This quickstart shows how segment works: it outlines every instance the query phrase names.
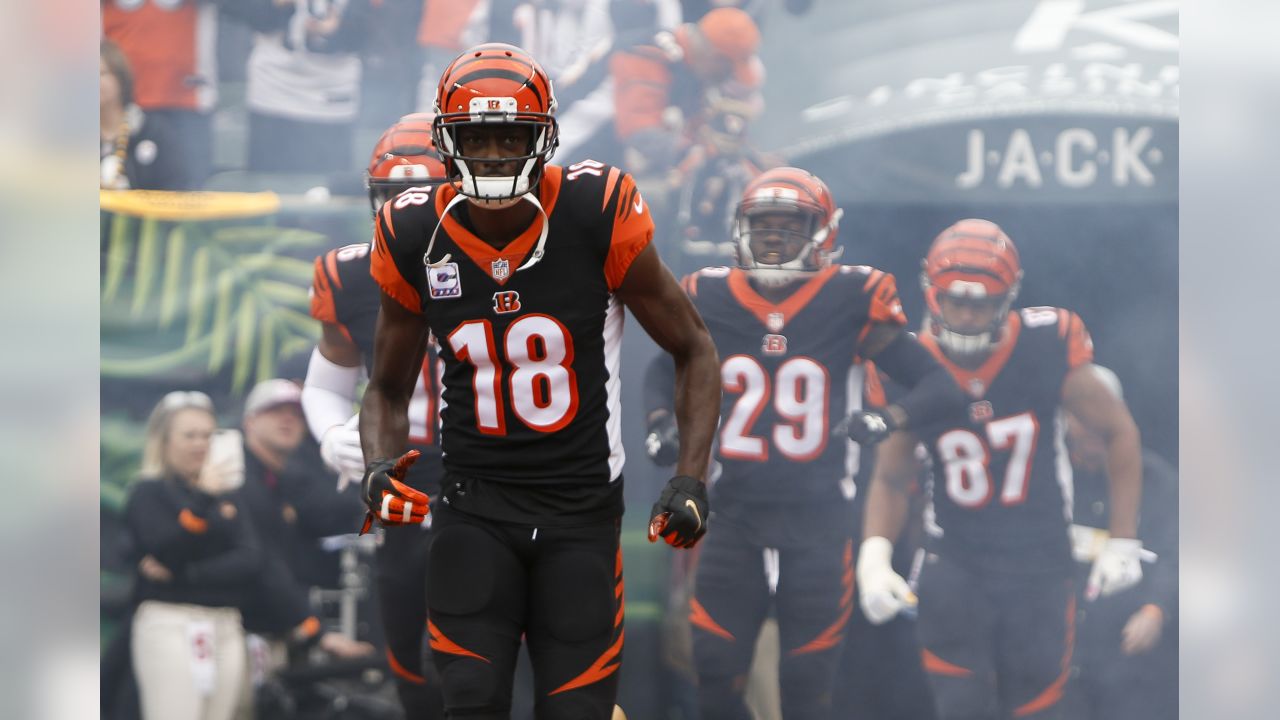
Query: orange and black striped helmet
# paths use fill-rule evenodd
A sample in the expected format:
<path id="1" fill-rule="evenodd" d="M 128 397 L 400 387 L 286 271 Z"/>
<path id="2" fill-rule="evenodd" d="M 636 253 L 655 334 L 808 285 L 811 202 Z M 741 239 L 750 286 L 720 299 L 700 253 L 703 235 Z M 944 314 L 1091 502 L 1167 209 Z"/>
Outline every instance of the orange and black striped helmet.
<path id="1" fill-rule="evenodd" d="M 733 233 L 737 249 L 739 266 L 763 281 L 784 284 L 804 273 L 820 270 L 828 266 L 840 254 L 834 247 L 843 210 L 836 207 L 830 190 L 820 178 L 804 170 L 792 167 L 779 167 L 764 172 L 749 183 L 744 191 L 735 214 Z M 805 229 L 797 234 L 779 230 L 771 231 L 794 235 L 793 239 L 804 242 L 795 255 L 775 263 L 765 263 L 755 256 L 751 243 L 753 218 L 778 213 L 796 214 L 808 220 Z"/>
<path id="2" fill-rule="evenodd" d="M 539 63 L 523 50 L 509 44 L 487 43 L 473 47 L 457 57 L 444 72 L 437 88 L 434 125 L 435 145 L 443 160 L 447 175 L 463 195 L 494 200 L 519 197 L 535 189 L 558 143 L 558 126 L 555 118 L 556 106 L 551 80 Z M 528 128 L 529 142 L 524 152 L 502 157 L 469 157 L 462 154 L 457 134 L 470 128 L 491 128 L 496 125 Z M 480 172 L 484 164 L 517 163 L 515 174 L 493 177 Z"/>
<path id="3" fill-rule="evenodd" d="M 943 230 L 934 241 L 922 264 L 921 282 L 930 318 L 929 329 L 944 348 L 962 354 L 986 351 L 998 339 L 1010 309 L 1018 294 L 1023 273 L 1016 247 L 1006 233 L 995 223 L 981 219 L 964 219 Z M 939 300 L 942 295 L 979 302 L 987 301 L 993 304 L 996 310 L 990 326 L 982 328 L 957 328 L 945 322 Z"/>
<path id="4" fill-rule="evenodd" d="M 444 168 L 436 152 L 432 135 L 432 115 L 428 113 L 414 113 L 402 117 L 381 135 L 372 153 L 366 175 L 366 182 L 373 211 L 375 215 L 385 201 L 410 188 L 441 181 L 445 178 Z"/>

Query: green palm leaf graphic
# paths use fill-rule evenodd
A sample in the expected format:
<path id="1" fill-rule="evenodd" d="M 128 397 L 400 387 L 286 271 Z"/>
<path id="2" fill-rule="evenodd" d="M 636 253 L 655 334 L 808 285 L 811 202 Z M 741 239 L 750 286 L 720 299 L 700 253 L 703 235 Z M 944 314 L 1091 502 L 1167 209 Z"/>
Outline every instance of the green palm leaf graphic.
<path id="1" fill-rule="evenodd" d="M 202 334 L 208 305 L 208 279 L 210 263 L 209 247 L 199 247 L 193 255 L 189 293 L 189 302 L 187 315 L 188 321 L 186 337 L 186 344 L 194 343 Z"/>
<path id="2" fill-rule="evenodd" d="M 103 271 L 102 313 L 103 317 L 102 377 L 136 378 L 213 376 L 230 369 L 230 391 L 237 395 L 256 382 L 273 376 L 280 358 L 306 349 L 319 338 L 319 325 L 307 314 L 313 266 L 310 258 L 333 245 L 324 235 L 306 230 L 258 225 L 229 225 L 228 221 L 168 222 L 146 219 L 135 222 L 121 216 L 112 218 Z"/>
<path id="3" fill-rule="evenodd" d="M 168 329 L 177 315 L 179 294 L 179 287 L 183 272 L 183 262 L 185 258 L 185 250 L 186 240 L 183 225 L 177 225 L 169 234 L 163 285 L 161 293 L 159 323 L 162 330 Z"/>
<path id="4" fill-rule="evenodd" d="M 158 237 L 158 221 L 151 219 L 143 219 L 141 225 L 137 253 L 137 260 L 134 277 L 132 312 L 133 317 L 140 316 L 147 304 L 155 279 L 160 251 Z"/>
<path id="5" fill-rule="evenodd" d="M 130 217 L 122 215 L 115 215 L 111 222 L 103 281 L 103 303 L 109 302 L 114 299 L 124 278 L 126 265 L 132 252 L 133 238 L 130 232 Z"/>

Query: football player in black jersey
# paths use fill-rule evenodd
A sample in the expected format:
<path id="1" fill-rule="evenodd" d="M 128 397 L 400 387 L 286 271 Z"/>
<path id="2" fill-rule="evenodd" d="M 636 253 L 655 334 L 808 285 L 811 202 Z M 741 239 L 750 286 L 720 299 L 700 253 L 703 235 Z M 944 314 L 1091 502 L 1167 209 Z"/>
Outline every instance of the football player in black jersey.
<path id="1" fill-rule="evenodd" d="M 884 433 L 871 428 L 911 426 L 957 410 L 965 400 L 946 370 L 903 327 L 906 323 L 892 275 L 870 267 L 833 264 L 840 212 L 823 180 L 803 170 L 783 166 L 764 172 L 744 188 L 733 228 L 740 267 L 709 267 L 687 277 L 683 285 L 708 326 L 721 357 L 722 405 L 716 456 L 720 471 L 714 485 L 715 523 L 700 553 L 690 610 L 701 714 L 704 720 L 748 720 L 743 691 L 758 633 L 772 603 L 778 620 L 781 644 L 780 675 L 783 716 L 789 720 L 828 719 L 841 641 L 853 607 L 852 485 L 860 448 L 846 437 L 845 424 L 864 442 Z M 676 435 L 670 419 L 670 364 L 661 358 L 646 377 L 653 453 Z M 864 360 L 873 360 L 910 391 L 898 403 L 878 413 L 863 408 Z"/>
<path id="2" fill-rule="evenodd" d="M 692 547 L 705 532 L 708 507 L 703 483 L 719 406 L 716 349 L 692 305 L 656 254 L 649 210 L 628 173 L 588 159 L 563 168 L 547 163 L 556 145 L 555 101 L 549 79 L 534 59 L 515 46 L 486 43 L 464 52 L 445 70 L 437 89 L 434 137 L 450 182 L 404 193 L 381 207 L 376 226 L 370 271 L 382 289 L 372 372 L 359 419 L 367 467 L 362 487 L 371 515 L 384 524 L 416 521 L 428 511 L 427 496 L 400 482 L 414 455 L 406 450 L 406 409 L 430 333 L 439 339 L 443 370 L 442 448 L 445 473 L 441 497 L 435 504 L 428 591 L 430 644 L 442 681 L 446 711 L 452 717 L 505 718 L 510 714 L 512 674 L 522 637 L 533 665 L 536 717 L 561 720 L 608 719 L 613 712 L 623 641 L 622 565 L 619 532 L 623 507 L 620 387 L 621 336 L 624 304 L 661 347 L 674 356 L 678 376 L 676 409 L 683 440 L 676 472 L 651 511 L 650 534 L 678 547 Z"/>
<path id="3" fill-rule="evenodd" d="M 1141 487 L 1139 433 L 1127 409 L 1092 370 L 1093 345 L 1080 317 L 1069 311 L 1048 306 L 1011 310 L 1023 278 L 1017 249 L 994 222 L 969 219 L 958 222 L 938 235 L 925 259 L 922 282 L 930 314 L 921 339 L 955 377 L 969 397 L 963 414 L 896 433 L 881 444 L 866 503 L 864 537 L 856 568 L 861 604 L 871 622 L 883 622 L 916 600 L 908 584 L 890 568 L 889 558 L 906 513 L 906 487 L 918 472 L 917 443 L 924 446 L 932 463 L 927 550 L 918 580 L 919 635 L 940 718 L 1060 717 L 1074 639 L 1075 613 L 1068 528 L 1071 504 L 1071 475 L 1063 441 L 1062 410 L 1066 410 L 1106 439 L 1111 502 L 1110 534 L 1090 573 L 1085 599 L 1118 592 L 1141 580 L 1141 544 L 1135 534 Z"/>
<path id="4" fill-rule="evenodd" d="M 380 292 L 370 273 L 369 243 L 360 243 L 329 251 L 316 259 L 311 295 L 311 315 L 322 322 L 322 337 L 312 354 L 303 392 L 304 413 L 326 464 L 339 475 L 340 488 L 363 477 L 364 464 L 356 418 L 353 414 L 361 371 L 372 367 L 374 333 L 380 304 Z M 387 661 L 395 676 L 399 697 L 407 717 L 417 720 L 444 717 L 439 680 L 425 659 L 427 558 L 432 537 L 428 522 L 385 528 L 377 550 L 378 601 L 387 645 Z M 444 180 L 444 172 L 431 141 L 431 115 L 415 114 L 403 117 L 385 131 L 375 146 L 365 177 L 375 214 L 385 201 L 406 190 Z M 404 480 L 410 487 L 437 496 L 442 475 L 438 437 L 438 386 L 434 352 L 426 353 L 408 407 L 409 443 L 423 455 Z"/>

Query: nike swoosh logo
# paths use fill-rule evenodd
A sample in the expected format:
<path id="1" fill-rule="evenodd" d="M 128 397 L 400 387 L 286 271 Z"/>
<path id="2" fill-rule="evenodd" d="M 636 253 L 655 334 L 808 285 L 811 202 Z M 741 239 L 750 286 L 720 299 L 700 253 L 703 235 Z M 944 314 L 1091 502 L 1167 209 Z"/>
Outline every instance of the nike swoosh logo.
<path id="1" fill-rule="evenodd" d="M 701 528 L 702 522 L 701 516 L 696 503 L 691 499 L 686 499 L 685 504 L 688 507 L 692 510 L 698 522 L 698 528 Z"/>
<path id="2" fill-rule="evenodd" d="M 642 214 L 644 211 L 644 207 L 642 198 L 637 197 L 633 205 L 634 210 L 638 214 Z"/>

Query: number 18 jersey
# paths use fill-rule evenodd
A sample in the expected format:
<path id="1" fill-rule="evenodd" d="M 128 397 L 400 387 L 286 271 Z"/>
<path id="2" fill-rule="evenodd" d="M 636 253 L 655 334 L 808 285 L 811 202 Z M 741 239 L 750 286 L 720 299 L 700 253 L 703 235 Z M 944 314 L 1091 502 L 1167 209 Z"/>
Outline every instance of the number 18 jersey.
<path id="1" fill-rule="evenodd" d="M 549 220 L 544 256 L 535 258 L 541 216 L 503 249 L 496 249 L 465 226 L 463 206 L 440 218 L 456 191 L 451 185 L 406 192 L 386 204 L 378 215 L 371 270 L 382 290 L 413 313 L 422 314 L 438 341 L 445 366 L 441 437 L 447 472 L 492 483 L 485 492 L 497 485 L 576 486 L 593 488 L 548 504 L 546 514 L 554 515 L 599 509 L 600 502 L 610 505 L 609 513 L 621 513 L 620 477 L 623 464 L 620 405 L 620 360 L 623 308 L 615 294 L 631 263 L 652 239 L 653 222 L 631 176 L 601 163 L 587 161 L 565 168 L 548 165 L 537 193 Z M 536 509 L 524 508 L 524 515 L 537 515 Z"/>

